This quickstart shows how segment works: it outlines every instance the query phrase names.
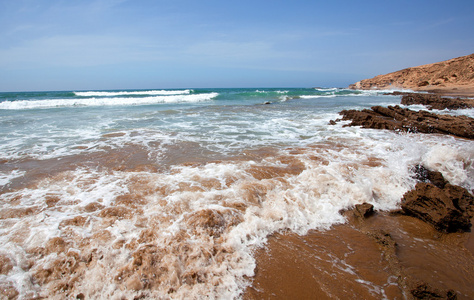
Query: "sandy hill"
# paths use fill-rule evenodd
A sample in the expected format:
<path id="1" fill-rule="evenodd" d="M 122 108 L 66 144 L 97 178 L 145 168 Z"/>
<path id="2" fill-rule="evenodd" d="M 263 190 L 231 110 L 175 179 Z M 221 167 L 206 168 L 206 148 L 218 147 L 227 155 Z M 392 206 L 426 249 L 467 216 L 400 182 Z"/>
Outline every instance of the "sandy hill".
<path id="1" fill-rule="evenodd" d="M 466 56 L 456 58 L 441 62 L 414 67 L 409 68 L 383 75 L 380 75 L 370 79 L 365 79 L 350 85 L 349 88 L 356 89 L 379 89 L 402 88 L 416 90 L 447 92 L 447 93 L 456 91 L 460 94 L 474 94 L 474 53 Z"/>

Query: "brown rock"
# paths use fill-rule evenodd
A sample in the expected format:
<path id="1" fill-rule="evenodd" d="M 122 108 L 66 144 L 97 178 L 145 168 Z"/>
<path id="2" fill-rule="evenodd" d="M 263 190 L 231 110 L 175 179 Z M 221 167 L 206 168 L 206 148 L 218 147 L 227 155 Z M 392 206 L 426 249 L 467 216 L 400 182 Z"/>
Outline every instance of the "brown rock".
<path id="1" fill-rule="evenodd" d="M 457 299 L 457 295 L 455 291 L 451 290 L 446 291 L 442 291 L 435 289 L 431 287 L 427 284 L 426 283 L 422 283 L 410 291 L 413 296 L 417 299 L 440 299 L 453 300 Z"/>
<path id="2" fill-rule="evenodd" d="M 359 204 L 355 205 L 355 207 L 353 211 L 355 216 L 363 219 L 368 217 L 372 215 L 374 212 L 374 208 L 372 204 L 366 203 L 362 203 L 364 204 Z"/>
<path id="3" fill-rule="evenodd" d="M 404 132 L 411 132 L 430 133 L 447 134 L 470 139 L 474 139 L 474 119 L 466 116 L 437 115 L 426 111 L 413 111 L 396 106 L 383 107 L 379 106 L 375 106 L 370 109 L 365 109 L 361 111 L 353 110 L 345 110 L 340 112 L 344 120 L 352 120 L 352 122 L 346 126 L 362 126 L 363 128 L 386 129 Z"/>
<path id="4" fill-rule="evenodd" d="M 474 107 L 473 101 L 468 99 L 439 97 L 439 95 L 431 94 L 408 93 L 403 95 L 401 100 L 401 104 L 407 105 L 411 105 L 418 104 L 427 106 L 431 109 L 437 109 L 441 110 L 446 109 L 461 109 L 470 108 Z"/>
<path id="5" fill-rule="evenodd" d="M 381 246 L 387 250 L 387 249 L 394 254 L 396 249 L 397 244 L 396 243 L 390 233 L 387 232 L 383 230 L 374 230 L 376 231 L 371 231 L 367 233 L 370 236 L 375 239 L 376 242 Z"/>
<path id="6" fill-rule="evenodd" d="M 421 165 L 417 165 L 412 169 L 415 174 L 414 178 L 419 181 L 422 182 L 431 183 L 438 187 L 439 188 L 444 188 L 447 183 L 448 183 L 440 172 L 430 170 Z"/>
<path id="7" fill-rule="evenodd" d="M 473 214 L 472 206 L 474 203 L 474 197 L 465 189 L 461 187 L 448 184 L 442 189 L 430 183 L 418 183 L 414 190 L 407 192 L 402 199 L 402 209 L 405 214 L 415 217 L 433 225 L 438 231 L 445 232 L 462 232 L 469 231 L 471 226 L 470 218 Z"/>

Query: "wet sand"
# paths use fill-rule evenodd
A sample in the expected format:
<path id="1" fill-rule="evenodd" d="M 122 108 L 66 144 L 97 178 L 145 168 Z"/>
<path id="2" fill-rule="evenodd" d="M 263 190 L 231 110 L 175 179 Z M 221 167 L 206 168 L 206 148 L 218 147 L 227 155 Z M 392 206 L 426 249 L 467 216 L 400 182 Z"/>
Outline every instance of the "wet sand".
<path id="1" fill-rule="evenodd" d="M 278 234 L 271 237 L 265 247 L 256 252 L 257 268 L 252 287 L 247 289 L 243 299 L 416 299 L 410 292 L 421 284 L 428 284 L 433 291 L 437 291 L 441 294 L 453 289 L 459 299 L 474 299 L 474 265 L 474 233 L 464 233 L 440 234 L 430 225 L 411 217 L 383 212 L 379 212 L 363 221 L 353 217 L 348 211 L 349 220 L 347 224 L 338 225 L 327 231 L 310 231 L 305 237 L 294 234 Z"/>

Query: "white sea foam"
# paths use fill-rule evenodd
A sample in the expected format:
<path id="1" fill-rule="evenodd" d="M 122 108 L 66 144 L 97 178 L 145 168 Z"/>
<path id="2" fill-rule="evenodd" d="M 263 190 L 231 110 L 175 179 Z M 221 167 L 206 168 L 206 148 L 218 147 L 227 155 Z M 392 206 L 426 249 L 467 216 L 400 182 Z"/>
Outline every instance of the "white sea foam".
<path id="1" fill-rule="evenodd" d="M 315 90 L 323 92 L 334 92 L 340 90 L 337 88 L 315 88 Z"/>
<path id="2" fill-rule="evenodd" d="M 281 230 L 290 230 L 303 235 L 310 229 L 325 228 L 344 221 L 338 210 L 364 202 L 372 203 L 376 209 L 386 210 L 397 208 L 402 195 L 415 184 L 410 173 L 413 166 L 421 162 L 431 168 L 441 170 L 449 180 L 473 187 L 462 175 L 473 171 L 474 166 L 465 163 L 472 160 L 472 153 L 464 151 L 472 145 L 467 142 L 437 136 L 419 135 L 402 135 L 390 132 L 349 128 L 344 137 L 333 136 L 330 142 L 316 143 L 305 148 L 289 148 L 260 161 L 245 160 L 210 163 L 202 165 L 177 165 L 170 172 L 158 173 L 109 171 L 103 172 L 91 169 L 77 169 L 43 180 L 33 187 L 1 195 L 3 213 L 12 215 L 1 219 L 0 251 L 14 267 L 5 277 L 20 291 L 20 298 L 31 294 L 47 297 L 60 296 L 54 290 L 62 281 L 73 282 L 70 292 L 71 298 L 81 292 L 87 298 L 106 297 L 132 298 L 141 294 L 132 287 L 142 287 L 147 281 L 154 289 L 144 289 L 142 295 L 148 298 L 198 298 L 204 294 L 212 298 L 236 298 L 249 283 L 245 278 L 254 274 L 255 262 L 252 256 L 253 249 L 263 244 L 271 233 Z M 51 271 L 42 286 L 27 284 L 42 274 L 43 270 Z M 26 209 L 32 210 L 20 218 L 14 218 Z M 68 246 L 64 251 L 54 250 L 64 244 Z M 28 258 L 34 264 L 30 267 L 21 267 L 28 265 Z M 59 274 L 64 271 L 64 280 Z M 33 253 L 44 253 L 40 257 Z"/>
<path id="3" fill-rule="evenodd" d="M 0 188 L 6 186 L 10 184 L 13 179 L 23 176 L 25 173 L 25 172 L 17 170 L 14 170 L 9 173 L 0 173 Z"/>
<path id="4" fill-rule="evenodd" d="M 143 95 L 177 95 L 188 94 L 192 91 L 187 89 L 188 90 L 158 90 L 136 91 L 120 91 L 116 92 L 104 91 L 92 91 L 78 92 L 74 92 L 75 96 L 90 97 L 101 97 L 120 96 Z"/>
<path id="5" fill-rule="evenodd" d="M 160 96 L 146 97 L 140 98 L 136 97 L 126 98 L 95 98 L 73 99 L 60 99 L 38 100 L 5 101 L 0 103 L 0 109 L 31 109 L 46 108 L 69 107 L 80 107 L 103 106 L 116 106 L 139 105 L 146 105 L 164 103 L 187 103 L 208 101 L 218 96 L 218 93 L 206 93 L 204 94 L 182 95 Z"/>
<path id="6" fill-rule="evenodd" d="M 368 95 L 388 94 L 395 92 L 417 93 L 425 93 L 427 92 L 422 92 L 414 91 L 410 89 L 396 88 L 392 88 L 394 89 L 378 89 L 360 90 L 354 90 L 362 93 Z"/>
<path id="7" fill-rule="evenodd" d="M 334 98 L 337 96 L 333 94 L 329 94 L 327 95 L 304 95 L 298 96 L 303 99 L 322 98 Z"/>
<path id="8" fill-rule="evenodd" d="M 428 168 L 439 171 L 442 173 L 445 178 L 453 184 L 462 186 L 468 189 L 472 189 L 474 186 L 474 148 L 466 145 L 457 145 L 453 143 L 452 145 L 440 144 L 430 149 L 423 157 L 423 162 Z"/>

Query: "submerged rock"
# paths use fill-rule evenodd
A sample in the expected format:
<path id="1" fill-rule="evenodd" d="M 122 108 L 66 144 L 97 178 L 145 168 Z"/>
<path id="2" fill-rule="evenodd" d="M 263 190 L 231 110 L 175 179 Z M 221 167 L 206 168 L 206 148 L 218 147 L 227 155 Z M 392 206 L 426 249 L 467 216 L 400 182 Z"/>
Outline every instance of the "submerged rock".
<path id="1" fill-rule="evenodd" d="M 417 286 L 410 291 L 413 296 L 417 299 L 440 299 L 453 300 L 457 299 L 457 295 L 455 291 L 451 290 L 443 291 L 433 288 L 427 284 L 426 283 L 422 283 Z"/>

